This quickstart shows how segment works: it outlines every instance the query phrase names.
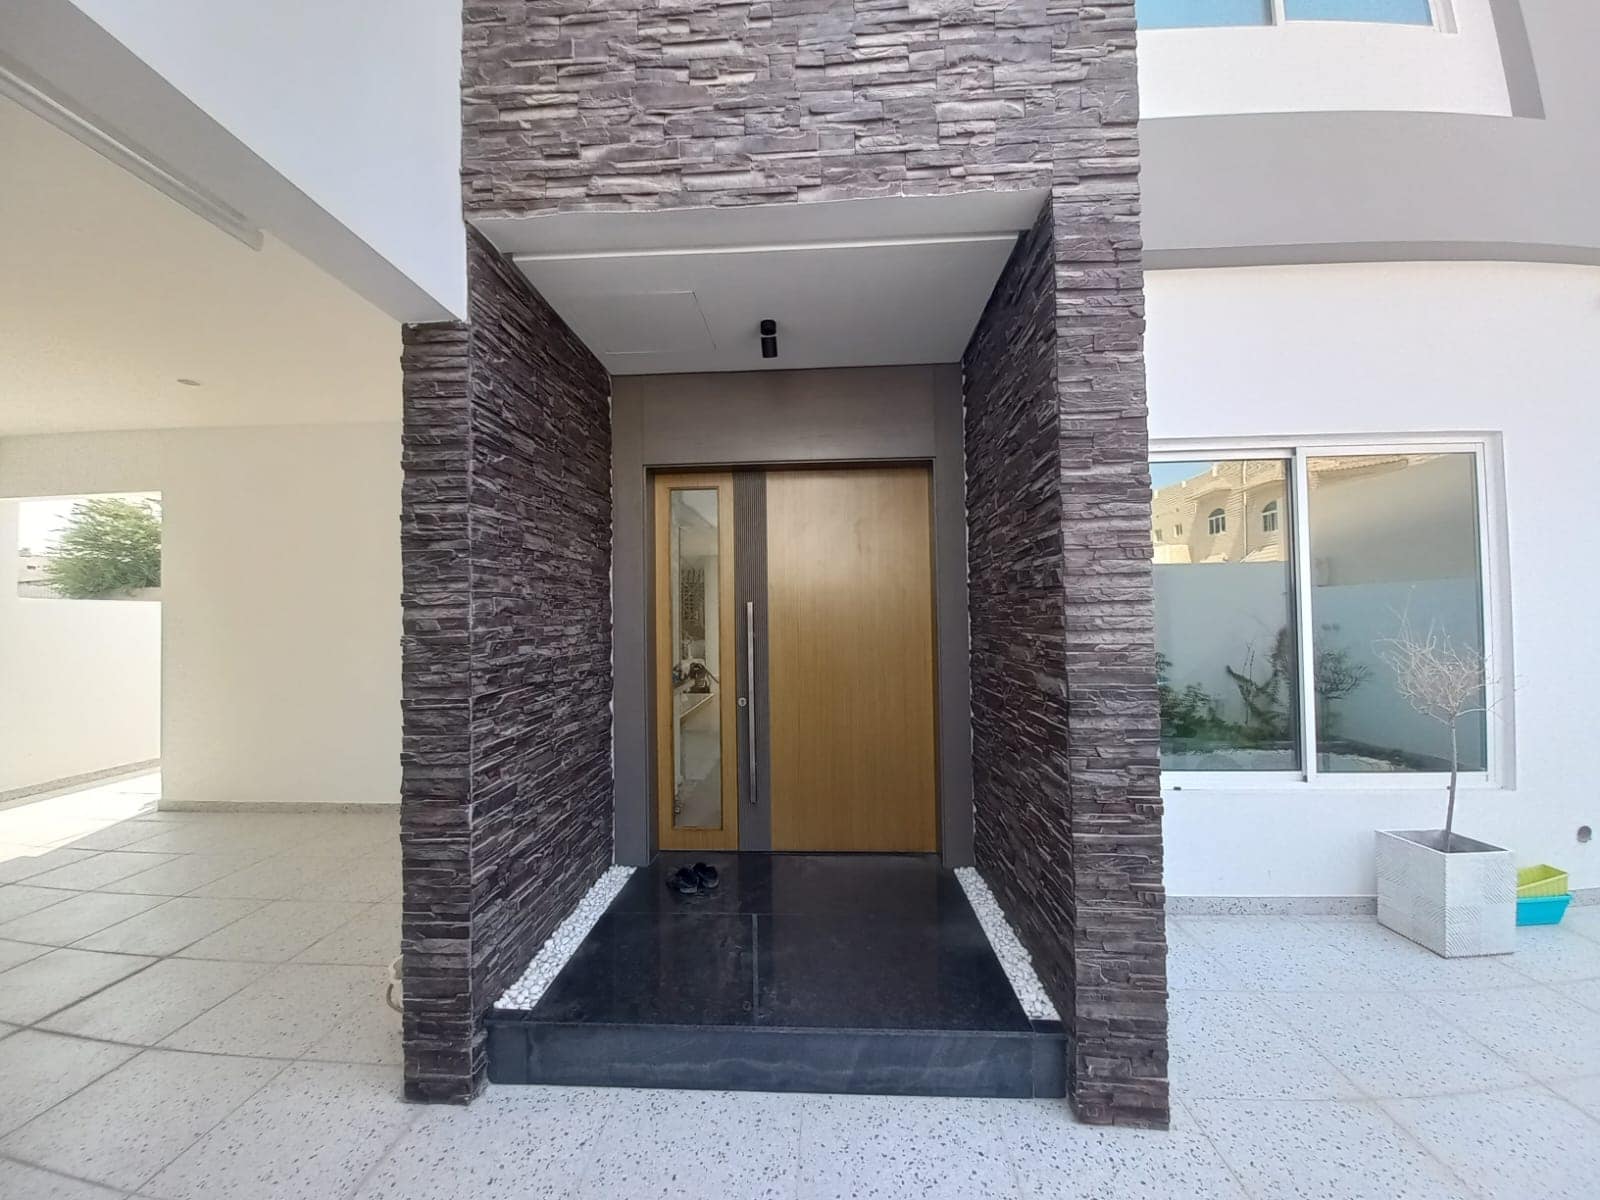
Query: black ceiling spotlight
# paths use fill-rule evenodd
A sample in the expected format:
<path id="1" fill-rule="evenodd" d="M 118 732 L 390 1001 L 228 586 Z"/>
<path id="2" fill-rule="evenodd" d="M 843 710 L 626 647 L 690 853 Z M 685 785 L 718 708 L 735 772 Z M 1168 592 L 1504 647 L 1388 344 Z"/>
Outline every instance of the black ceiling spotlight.
<path id="1" fill-rule="evenodd" d="M 759 329 L 761 344 L 761 356 L 765 359 L 776 358 L 778 353 L 776 331 L 777 327 L 774 319 L 768 318 L 760 320 Z"/>

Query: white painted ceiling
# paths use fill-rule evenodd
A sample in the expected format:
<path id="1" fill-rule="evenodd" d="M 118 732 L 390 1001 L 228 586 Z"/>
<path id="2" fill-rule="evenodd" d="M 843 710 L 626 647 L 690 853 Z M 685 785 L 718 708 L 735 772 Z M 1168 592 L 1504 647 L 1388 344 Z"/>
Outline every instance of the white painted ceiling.
<path id="1" fill-rule="evenodd" d="M 1020 230 L 1030 225 L 1044 197 L 1031 191 L 644 213 L 593 213 L 486 219 L 478 223 L 615 375 L 957 362 Z M 779 354 L 761 359 L 758 325 L 765 317 L 777 321 Z"/>
<path id="2" fill-rule="evenodd" d="M 399 324 L 271 237 L 255 252 L 14 103 L 0 99 L 0 435 L 113 429 L 400 419 Z M 178 384 L 180 377 L 199 381 L 198 388 Z"/>

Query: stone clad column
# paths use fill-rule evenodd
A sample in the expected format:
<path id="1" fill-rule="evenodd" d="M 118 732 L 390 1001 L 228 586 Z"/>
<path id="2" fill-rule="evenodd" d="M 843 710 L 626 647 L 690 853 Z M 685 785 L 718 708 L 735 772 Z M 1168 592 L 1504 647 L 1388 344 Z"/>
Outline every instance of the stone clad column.
<path id="1" fill-rule="evenodd" d="M 468 246 L 469 322 L 410 326 L 404 332 L 402 863 L 406 1094 L 415 1099 L 465 1101 L 480 1088 L 486 1070 L 483 1015 L 612 859 L 610 552 L 611 526 L 609 377 L 595 358 L 493 247 L 473 232 Z"/>

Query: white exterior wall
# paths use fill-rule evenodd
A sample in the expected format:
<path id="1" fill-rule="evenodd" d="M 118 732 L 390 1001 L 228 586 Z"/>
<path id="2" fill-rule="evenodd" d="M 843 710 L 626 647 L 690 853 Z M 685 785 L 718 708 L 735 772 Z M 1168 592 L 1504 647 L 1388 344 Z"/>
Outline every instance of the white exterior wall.
<path id="1" fill-rule="evenodd" d="M 218 3 L 214 0 L 71 0 L 74 4 L 296 187 L 452 313 L 465 314 L 464 228 L 459 205 L 461 5 L 445 0 L 278 0 L 265 4 Z"/>
<path id="2" fill-rule="evenodd" d="M 1506 735 L 1515 755 L 1500 785 L 1464 791 L 1458 809 L 1457 830 L 1514 849 L 1520 864 L 1549 862 L 1571 871 L 1573 887 L 1600 887 L 1600 850 L 1575 840 L 1578 825 L 1600 826 L 1600 800 L 1587 777 L 1600 649 L 1587 609 L 1600 587 L 1600 542 L 1576 497 L 1591 490 L 1600 420 L 1600 268 L 1502 263 L 1398 263 L 1149 272 L 1147 276 L 1149 393 L 1153 444 L 1172 439 L 1279 438 L 1396 434 L 1495 435 L 1503 454 L 1503 500 L 1490 515 L 1503 542 L 1506 585 L 1495 599 L 1508 628 L 1514 711 Z M 1174 895 L 1360 895 L 1373 893 L 1372 830 L 1440 826 L 1444 809 L 1443 789 L 1420 790 L 1374 778 L 1353 786 L 1268 785 L 1229 789 L 1192 785 L 1166 792 L 1166 884 Z"/>
<path id="3" fill-rule="evenodd" d="M 1490 0 L 1434 0 L 1440 27 L 1329 21 L 1289 21 L 1273 26 L 1140 30 L 1138 47 L 1141 114 L 1145 119 L 1216 114 L 1365 110 L 1443 112 L 1506 116 L 1512 111 Z"/>
<path id="4" fill-rule="evenodd" d="M 154 601 L 78 600 L 18 597 L 18 501 L 0 500 L 0 793 L 160 757 L 161 603 Z"/>
<path id="5" fill-rule="evenodd" d="M 0 496 L 159 491 L 163 497 L 163 596 L 165 645 L 161 736 L 164 798 L 177 802 L 397 804 L 400 739 L 399 425 L 387 423 L 97 433 L 0 439 Z"/>

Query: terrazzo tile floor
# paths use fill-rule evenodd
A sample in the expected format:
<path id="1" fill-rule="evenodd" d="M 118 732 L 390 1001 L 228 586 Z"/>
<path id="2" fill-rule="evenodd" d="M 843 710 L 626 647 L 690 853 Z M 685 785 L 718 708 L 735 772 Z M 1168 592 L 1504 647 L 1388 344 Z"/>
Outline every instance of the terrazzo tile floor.
<path id="1" fill-rule="evenodd" d="M 1062 1102 L 497 1087 L 466 1109 L 401 1103 L 397 1021 L 381 1001 L 384 967 L 399 942 L 396 815 L 156 812 L 159 779 L 146 776 L 0 809 L 0 1199 L 9 1200 L 258 1198 L 436 1200 L 497 1197 L 1081 1197 L 1087 1200 L 1276 1197 L 1594 1200 L 1600 1184 L 1600 910 L 1574 910 L 1562 928 L 1520 930 L 1518 953 L 1505 959 L 1442 961 L 1359 917 L 1191 917 L 1171 919 L 1173 1129 L 1163 1135 L 1077 1126 Z"/>

